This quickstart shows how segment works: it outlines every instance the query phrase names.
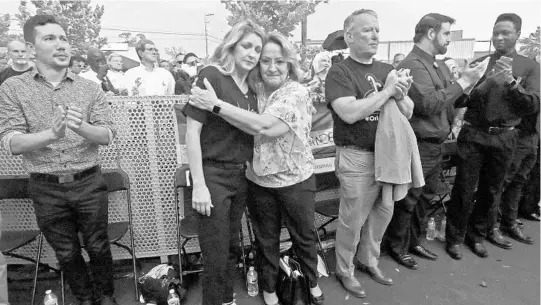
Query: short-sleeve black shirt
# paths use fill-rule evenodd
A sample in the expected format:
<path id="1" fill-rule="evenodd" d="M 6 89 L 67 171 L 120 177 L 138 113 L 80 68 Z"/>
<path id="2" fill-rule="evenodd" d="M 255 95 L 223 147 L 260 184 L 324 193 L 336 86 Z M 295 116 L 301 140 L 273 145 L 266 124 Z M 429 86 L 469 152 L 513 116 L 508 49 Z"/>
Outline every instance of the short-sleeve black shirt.
<path id="1" fill-rule="evenodd" d="M 393 68 L 390 64 L 385 63 L 374 60 L 371 64 L 362 64 L 348 57 L 344 60 L 332 66 L 327 75 L 325 89 L 326 100 L 333 116 L 334 126 L 334 141 L 337 146 L 350 145 L 354 145 L 373 150 L 375 142 L 375 136 L 379 118 L 379 111 L 375 112 L 366 118 L 351 124 L 344 122 L 337 114 L 332 107 L 331 102 L 339 98 L 344 97 L 352 96 L 359 100 L 367 97 L 377 91 L 381 91 L 388 74 Z"/>
<path id="2" fill-rule="evenodd" d="M 247 161 L 252 161 L 253 153 L 254 137 L 233 126 L 219 116 L 207 111 L 199 109 L 187 103 L 182 113 L 202 123 L 201 138 L 202 159 L 204 165 L 206 160 L 218 162 L 223 162 L 241 164 Z M 201 88 L 205 88 L 203 81 L 204 77 L 208 80 L 214 89 L 219 99 L 240 108 L 251 111 L 257 112 L 257 100 L 255 95 L 251 90 L 245 95 L 238 87 L 231 76 L 222 74 L 215 66 L 208 66 L 200 71 L 198 77 L 197 86 Z"/>
<path id="3" fill-rule="evenodd" d="M 15 76 L 20 75 L 27 72 L 31 70 L 32 68 L 22 71 L 16 71 L 11 67 L 7 67 L 7 68 L 1 71 L 0 74 L 0 85 L 4 82 L 9 78 Z"/>

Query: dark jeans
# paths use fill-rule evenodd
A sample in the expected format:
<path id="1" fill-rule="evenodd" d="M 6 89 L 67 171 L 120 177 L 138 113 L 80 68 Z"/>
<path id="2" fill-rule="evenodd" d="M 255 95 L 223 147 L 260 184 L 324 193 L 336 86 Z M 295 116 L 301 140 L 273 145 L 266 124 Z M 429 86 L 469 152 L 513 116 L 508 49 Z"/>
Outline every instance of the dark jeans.
<path id="1" fill-rule="evenodd" d="M 386 239 L 391 250 L 396 254 L 401 255 L 409 252 L 409 248 L 417 246 L 421 243 L 420 238 L 423 232 L 422 227 L 426 213 L 430 206 L 431 201 L 442 184 L 440 177 L 442 170 L 441 165 L 443 144 L 439 144 L 429 143 L 418 140 L 418 145 L 425 182 L 425 186 L 421 188 L 414 188 L 410 189 L 406 197 L 399 201 L 395 202 L 393 217 L 386 231 Z"/>
<path id="2" fill-rule="evenodd" d="M 198 226 L 199 242 L 204 262 L 204 268 L 202 276 L 202 287 L 203 305 L 219 305 L 233 301 L 233 293 L 236 263 L 239 256 L 240 249 L 239 245 L 240 241 L 239 236 L 241 228 L 241 219 L 245 208 L 247 193 L 247 181 L 245 175 L 245 169 L 226 169 L 203 165 L 203 170 L 206 184 L 210 193 L 213 206 L 210 216 L 200 214 Z"/>
<path id="3" fill-rule="evenodd" d="M 517 130 L 507 131 L 497 135 L 491 135 L 466 124 L 462 129 L 457 140 L 458 154 L 457 172 L 447 211 L 446 241 L 449 245 L 462 243 L 467 233 L 469 239 L 476 242 L 481 242 L 486 235 L 492 218 L 498 213 L 505 176 L 511 164 L 516 143 Z M 478 183 L 477 194 L 477 200 L 473 201 L 476 187 Z"/>
<path id="4" fill-rule="evenodd" d="M 28 190 L 34 205 L 37 223 L 44 236 L 55 252 L 58 262 L 73 293 L 80 301 L 102 296 L 112 296 L 114 292 L 113 277 L 113 265 L 107 231 L 108 223 L 108 198 L 107 187 L 100 171 L 79 181 L 62 184 L 38 181 L 30 178 Z M 81 247 L 77 232 L 82 234 L 83 241 L 90 260 L 89 268 L 92 275 L 91 283 L 89 271 L 81 253 Z"/>
<path id="5" fill-rule="evenodd" d="M 529 176 L 531 171 L 535 165 L 537 160 L 537 149 L 539 141 L 539 135 L 535 134 L 522 137 L 518 137 L 514 157 L 509 170 L 506 176 L 505 186 L 501 202 L 501 224 L 508 227 L 512 226 L 516 221 L 518 214 L 519 203 L 522 197 L 524 185 L 529 182 Z M 493 219 L 492 227 L 496 228 L 500 226 L 500 221 L 499 217 Z"/>
<path id="6" fill-rule="evenodd" d="M 540 154 L 539 143 L 537 149 L 537 153 L 536 162 L 533 168 L 530 173 L 529 179 L 525 186 L 523 190 L 523 195 L 520 202 L 519 207 L 519 214 L 525 215 L 529 215 L 533 213 L 539 213 L 539 205 L 541 192 L 540 189 Z"/>
<path id="7" fill-rule="evenodd" d="M 270 293 L 275 291 L 279 268 L 280 238 L 282 223 L 287 227 L 292 240 L 293 248 L 299 260 L 301 268 L 309 281 L 311 287 L 317 286 L 317 262 L 315 221 L 315 177 L 311 175 L 309 179 L 291 186 L 278 188 L 266 188 L 249 181 L 250 198 L 248 205 L 251 221 L 261 255 L 260 260 L 260 280 L 263 290 Z"/>

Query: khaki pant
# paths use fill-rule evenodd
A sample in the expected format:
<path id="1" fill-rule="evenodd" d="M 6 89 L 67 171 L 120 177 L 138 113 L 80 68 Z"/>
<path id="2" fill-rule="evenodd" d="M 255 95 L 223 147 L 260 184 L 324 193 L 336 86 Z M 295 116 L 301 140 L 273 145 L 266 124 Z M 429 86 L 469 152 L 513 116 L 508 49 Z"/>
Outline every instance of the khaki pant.
<path id="1" fill-rule="evenodd" d="M 383 202 L 381 195 L 381 186 L 375 181 L 374 164 L 374 153 L 366 152 L 345 148 L 337 147 L 335 163 L 335 170 L 341 185 L 340 192 L 340 205 L 335 247 L 336 251 L 336 273 L 340 276 L 353 276 L 354 268 L 353 262 L 354 258 L 366 266 L 378 266 L 381 240 L 393 214 L 393 201 Z"/>
<path id="2" fill-rule="evenodd" d="M 9 304 L 8 299 L 7 275 L 7 264 L 4 256 L 0 251 L 0 305 L 2 305 Z M 1 238 L 2 224 L 2 217 L 0 212 L 0 236 Z"/>

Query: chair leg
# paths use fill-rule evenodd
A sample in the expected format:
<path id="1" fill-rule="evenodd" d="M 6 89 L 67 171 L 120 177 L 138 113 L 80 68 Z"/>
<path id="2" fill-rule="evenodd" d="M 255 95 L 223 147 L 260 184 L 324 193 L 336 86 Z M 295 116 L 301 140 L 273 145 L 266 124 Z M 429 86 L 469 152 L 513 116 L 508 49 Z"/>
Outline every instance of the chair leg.
<path id="1" fill-rule="evenodd" d="M 319 247 L 322 255 L 323 257 L 324 265 L 325 263 L 325 268 L 327 272 L 327 274 L 330 274 L 328 260 L 327 262 L 327 257 L 323 248 L 322 244 L 317 227 L 316 223 L 314 221 L 314 226 L 316 229 L 316 234 L 318 242 Z"/>
<path id="2" fill-rule="evenodd" d="M 62 305 L 65 305 L 65 290 L 64 277 L 64 273 L 62 270 L 60 274 L 61 287 L 62 303 Z"/>
<path id="3" fill-rule="evenodd" d="M 179 251 L 179 270 L 180 284 L 182 287 L 183 281 L 183 275 L 182 258 L 180 253 L 182 252 L 186 261 L 188 258 L 187 253 L 185 249 L 185 245 L 192 239 L 190 238 L 186 238 L 180 247 L 178 251 Z"/>
<path id="4" fill-rule="evenodd" d="M 43 239 L 43 235 L 40 231 L 40 233 L 38 236 L 38 249 L 35 267 L 35 271 L 33 283 L 33 287 L 31 303 L 33 305 L 35 305 L 35 300 L 37 285 L 38 275 L 39 271 L 39 267 L 42 249 Z"/>
<path id="5" fill-rule="evenodd" d="M 182 267 L 181 244 L 181 236 L 180 217 L 179 198 L 178 193 L 178 189 L 179 188 L 175 187 L 174 191 L 175 199 L 175 218 L 177 234 L 177 250 L 179 269 L 180 284 L 182 287 L 183 281 Z M 175 180 L 175 184 L 176 186 L 176 181 Z"/>
<path id="6" fill-rule="evenodd" d="M 241 253 L 243 264 L 243 269 L 245 278 L 247 274 L 246 257 L 246 256 L 244 248 L 244 242 L 243 240 L 244 236 L 242 228 L 242 226 L 239 233 L 240 241 Z"/>
<path id="7" fill-rule="evenodd" d="M 132 261 L 134 277 L 134 281 L 135 299 L 137 301 L 139 301 L 139 295 L 137 281 L 137 262 L 134 245 L 133 234 L 133 230 L 132 233 L 130 236 L 130 240 L 132 249 L 132 254 L 131 252 L 132 257 Z"/>
<path id="8" fill-rule="evenodd" d="M 254 247 L 254 241 L 252 233 L 251 223 L 249 217 L 249 215 L 246 208 L 245 218 L 248 232 L 248 233 L 250 244 L 250 252 L 252 252 Z"/>

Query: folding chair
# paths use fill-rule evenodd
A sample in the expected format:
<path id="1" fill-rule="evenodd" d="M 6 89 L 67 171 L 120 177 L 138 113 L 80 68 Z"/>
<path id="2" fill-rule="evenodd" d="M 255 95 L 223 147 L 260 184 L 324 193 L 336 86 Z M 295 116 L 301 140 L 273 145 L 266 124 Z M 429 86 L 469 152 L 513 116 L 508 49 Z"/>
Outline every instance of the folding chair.
<path id="1" fill-rule="evenodd" d="M 190 209 L 185 209 L 184 207 L 187 206 L 191 207 L 192 189 L 192 184 L 188 165 L 184 165 L 175 171 L 174 182 L 175 205 L 177 232 L 177 243 L 180 283 L 183 284 L 183 276 L 188 274 L 199 273 L 203 271 L 203 269 L 199 268 L 188 270 L 187 256 L 187 252 L 185 248 L 186 244 L 191 240 L 198 237 L 197 231 L 198 219 L 197 215 Z M 183 207 L 184 217 L 180 220 L 180 206 Z M 183 194 L 183 198 L 179 200 L 179 188 L 182 188 Z M 183 267 L 182 253 L 184 255 L 186 263 Z M 180 244 L 183 237 L 184 241 Z"/>
<path id="2" fill-rule="evenodd" d="M 135 299 L 139 301 L 139 297 L 137 281 L 137 271 L 138 263 L 136 258 L 133 228 L 132 209 L 129 177 L 127 173 L 119 167 L 115 169 L 111 169 L 103 170 L 102 173 L 107 185 L 107 193 L 113 193 L 119 191 L 126 191 L 126 200 L 128 217 L 128 221 L 117 222 L 108 224 L 108 235 L 110 244 L 117 246 L 126 250 L 131 255 L 134 278 L 134 283 Z M 120 243 L 120 241 L 129 230 L 130 234 L 130 247 Z M 63 276 L 63 272 L 61 272 L 62 280 L 61 278 L 62 286 L 62 297 L 64 301 L 64 294 L 65 290 Z M 81 235 L 80 236 L 81 247 L 85 247 Z"/>
<path id="3" fill-rule="evenodd" d="M 316 201 L 315 208 L 315 212 L 329 219 L 322 224 L 317 227 L 318 235 L 321 231 L 324 238 L 327 234 L 327 231 L 325 227 L 337 219 L 338 220 L 340 199 L 338 198 L 325 199 L 327 200 Z M 339 181 L 334 172 L 328 172 L 324 173 L 316 174 L 316 188 L 318 192 L 326 191 L 334 189 L 339 189 L 340 185 Z"/>
<path id="4" fill-rule="evenodd" d="M 35 264 L 35 270 L 33 282 L 33 286 L 31 304 L 35 304 L 35 298 L 38 276 L 39 266 L 43 265 L 50 269 L 54 270 L 58 272 L 59 270 L 43 264 L 40 261 L 43 243 L 43 234 L 38 230 L 25 230 L 23 231 L 3 231 L 1 235 L 0 244 L 0 251 L 5 255 L 16 258 L 25 260 Z M 0 201 L 10 199 L 28 199 L 27 186 L 28 188 L 28 176 L 23 176 L 4 175 L 0 177 Z M 16 250 L 32 242 L 37 239 L 38 247 L 36 259 L 34 259 L 15 253 Z"/>

